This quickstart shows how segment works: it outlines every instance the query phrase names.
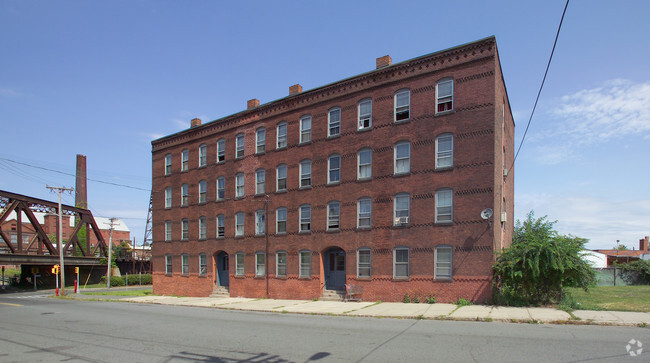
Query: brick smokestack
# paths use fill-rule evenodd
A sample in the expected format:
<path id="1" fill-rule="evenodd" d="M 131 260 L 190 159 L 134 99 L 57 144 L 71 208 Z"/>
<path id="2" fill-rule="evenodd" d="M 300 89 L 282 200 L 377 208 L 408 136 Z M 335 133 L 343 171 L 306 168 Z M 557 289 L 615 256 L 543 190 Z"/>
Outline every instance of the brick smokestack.
<path id="1" fill-rule="evenodd" d="M 76 176 L 75 199 L 75 206 L 84 209 L 88 209 L 87 196 L 87 183 L 86 160 L 86 155 L 77 154 L 76 159 Z"/>
<path id="2" fill-rule="evenodd" d="M 645 238 L 644 239 L 640 239 L 639 244 L 639 250 L 644 251 L 648 251 L 648 248 L 650 244 L 650 236 L 645 236 Z"/>

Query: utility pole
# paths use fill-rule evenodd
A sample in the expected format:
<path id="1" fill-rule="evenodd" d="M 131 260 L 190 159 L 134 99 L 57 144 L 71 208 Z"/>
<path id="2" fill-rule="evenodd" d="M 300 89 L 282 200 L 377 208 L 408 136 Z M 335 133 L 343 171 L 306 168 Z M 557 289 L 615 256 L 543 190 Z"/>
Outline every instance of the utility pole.
<path id="1" fill-rule="evenodd" d="M 113 234 L 114 224 L 117 219 L 113 217 L 111 218 L 110 219 L 110 225 L 109 244 L 108 248 L 107 277 L 107 288 L 111 288 L 110 280 L 111 276 L 112 260 L 112 240 Z"/>
<path id="2" fill-rule="evenodd" d="M 62 234 L 63 230 L 62 218 L 61 197 L 62 192 L 66 191 L 71 193 L 75 188 L 57 187 L 52 187 L 48 185 L 45 187 L 53 192 L 55 191 L 58 192 L 58 231 L 57 242 L 59 254 L 60 264 L 60 275 L 61 295 L 65 295 L 65 276 L 63 242 Z"/>

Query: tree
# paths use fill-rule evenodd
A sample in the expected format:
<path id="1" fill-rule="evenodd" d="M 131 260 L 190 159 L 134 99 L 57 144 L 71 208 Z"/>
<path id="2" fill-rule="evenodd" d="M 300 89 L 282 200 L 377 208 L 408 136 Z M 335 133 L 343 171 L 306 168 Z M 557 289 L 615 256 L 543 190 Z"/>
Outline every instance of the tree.
<path id="1" fill-rule="evenodd" d="M 579 287 L 586 290 L 595 281 L 595 274 L 587 262 L 581 258 L 581 253 L 587 240 L 569 235 L 561 235 L 552 228 L 556 222 L 549 222 L 546 216 L 536 219 L 532 210 L 523 223 L 518 220 L 515 226 L 512 245 L 500 253 L 493 267 L 495 288 L 495 297 L 498 302 L 516 305 L 545 304 L 561 301 L 564 287 Z"/>
<path id="2" fill-rule="evenodd" d="M 613 248 L 614 250 L 623 251 L 629 250 L 629 249 L 626 245 L 622 244 L 619 244 Z"/>

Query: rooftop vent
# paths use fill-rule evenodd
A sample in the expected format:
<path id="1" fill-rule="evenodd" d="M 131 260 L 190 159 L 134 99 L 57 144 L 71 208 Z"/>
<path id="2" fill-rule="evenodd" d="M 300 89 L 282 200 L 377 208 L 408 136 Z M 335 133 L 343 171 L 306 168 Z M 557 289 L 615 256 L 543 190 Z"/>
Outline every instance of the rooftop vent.
<path id="1" fill-rule="evenodd" d="M 202 123 L 201 119 L 197 118 L 195 118 L 191 120 L 191 128 L 194 128 L 200 126 Z"/>
<path id="2" fill-rule="evenodd" d="M 392 58 L 388 55 L 386 55 L 382 57 L 376 58 L 376 67 L 377 69 L 390 66 L 391 64 L 392 66 Z"/>
<path id="3" fill-rule="evenodd" d="M 295 84 L 297 85 L 290 86 L 289 89 L 289 95 L 292 95 L 297 94 L 302 92 L 302 86 L 299 84 Z"/>
<path id="4" fill-rule="evenodd" d="M 249 109 L 249 110 L 257 107 L 260 105 L 260 101 L 257 99 L 252 99 L 247 101 L 247 109 Z"/>

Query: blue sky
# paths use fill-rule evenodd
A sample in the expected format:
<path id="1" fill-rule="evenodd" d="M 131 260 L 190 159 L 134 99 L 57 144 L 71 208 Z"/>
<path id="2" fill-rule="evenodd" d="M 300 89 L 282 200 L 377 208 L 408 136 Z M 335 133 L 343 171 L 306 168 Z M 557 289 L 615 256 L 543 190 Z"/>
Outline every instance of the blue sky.
<path id="1" fill-rule="evenodd" d="M 0 189 L 56 201 L 45 185 L 74 186 L 74 177 L 41 169 L 46 168 L 74 175 L 76 153 L 87 155 L 89 179 L 128 185 L 135 189 L 88 181 L 89 204 L 94 215 L 123 218 L 139 243 L 143 239 L 151 181 L 151 140 L 189 127 L 189 121 L 196 116 L 206 122 L 244 110 L 248 99 L 256 98 L 265 103 L 288 95 L 288 86 L 299 83 L 307 90 L 374 69 L 376 58 L 389 53 L 395 63 L 495 34 L 516 126 L 517 144 L 521 140 L 552 46 L 565 1 L 328 1 L 74 1 L 1 1 L 0 10 Z M 589 239 L 589 248 L 611 248 L 617 241 L 638 249 L 638 240 L 650 232 L 650 162 L 650 49 L 648 45 L 650 1 L 625 1 L 573 0 L 569 5 L 551 68 L 532 124 L 515 167 L 515 218 L 522 219 L 529 210 L 558 221 L 557 230 Z M 64 196 L 64 202 L 74 205 L 74 196 Z"/>

